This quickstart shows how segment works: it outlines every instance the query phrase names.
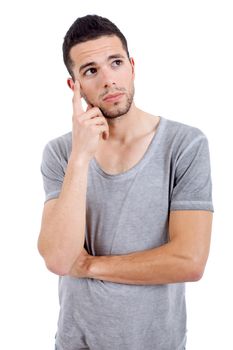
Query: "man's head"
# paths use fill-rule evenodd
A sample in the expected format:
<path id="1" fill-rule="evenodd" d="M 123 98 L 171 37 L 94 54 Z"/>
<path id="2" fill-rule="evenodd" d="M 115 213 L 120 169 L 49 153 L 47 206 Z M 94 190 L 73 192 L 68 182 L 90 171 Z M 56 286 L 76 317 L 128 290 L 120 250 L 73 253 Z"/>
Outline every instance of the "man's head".
<path id="1" fill-rule="evenodd" d="M 69 85 L 73 90 L 75 79 L 79 80 L 82 95 L 88 104 L 99 107 L 106 118 L 114 118 L 127 113 L 131 106 L 134 94 L 134 61 L 129 55 L 126 38 L 112 22 L 105 18 L 95 15 L 87 15 L 87 16 L 79 18 L 74 22 L 66 34 L 63 45 L 63 54 L 64 62 L 72 78 L 67 80 Z M 117 98 L 105 99 L 110 94 L 117 94 L 123 94 Z"/>

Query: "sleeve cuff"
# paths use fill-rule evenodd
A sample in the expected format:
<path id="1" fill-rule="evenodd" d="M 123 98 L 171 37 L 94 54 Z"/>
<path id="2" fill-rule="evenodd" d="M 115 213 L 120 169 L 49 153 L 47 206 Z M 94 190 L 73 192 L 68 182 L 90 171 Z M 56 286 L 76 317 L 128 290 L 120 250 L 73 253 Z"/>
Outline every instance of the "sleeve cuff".
<path id="1" fill-rule="evenodd" d="M 210 211 L 214 212 L 214 208 L 212 202 L 200 201 L 173 201 L 170 206 L 170 211 L 173 210 L 203 210 Z"/>

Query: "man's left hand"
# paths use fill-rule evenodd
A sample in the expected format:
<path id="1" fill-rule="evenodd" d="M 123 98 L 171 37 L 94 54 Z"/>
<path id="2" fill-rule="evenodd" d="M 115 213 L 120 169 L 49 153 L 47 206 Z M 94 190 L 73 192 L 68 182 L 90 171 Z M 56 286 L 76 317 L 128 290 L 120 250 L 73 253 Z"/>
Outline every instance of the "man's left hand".
<path id="1" fill-rule="evenodd" d="M 78 278 L 85 278 L 89 277 L 88 274 L 88 269 L 90 264 L 90 260 L 94 257 L 92 255 L 88 254 L 88 252 L 83 247 L 83 249 L 78 257 L 75 261 L 69 273 L 69 277 L 70 276 Z"/>

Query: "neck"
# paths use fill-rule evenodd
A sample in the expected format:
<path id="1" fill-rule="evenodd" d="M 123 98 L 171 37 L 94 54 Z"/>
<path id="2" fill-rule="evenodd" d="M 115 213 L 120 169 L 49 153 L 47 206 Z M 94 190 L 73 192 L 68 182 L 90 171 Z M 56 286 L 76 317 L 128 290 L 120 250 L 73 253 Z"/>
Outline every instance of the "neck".
<path id="1" fill-rule="evenodd" d="M 107 119 L 109 127 L 109 139 L 106 141 L 111 142 L 125 144 L 129 144 L 133 139 L 142 133 L 144 127 L 144 130 L 146 126 L 145 117 L 146 113 L 136 107 L 133 102 L 128 113 L 117 118 L 111 119 Z"/>

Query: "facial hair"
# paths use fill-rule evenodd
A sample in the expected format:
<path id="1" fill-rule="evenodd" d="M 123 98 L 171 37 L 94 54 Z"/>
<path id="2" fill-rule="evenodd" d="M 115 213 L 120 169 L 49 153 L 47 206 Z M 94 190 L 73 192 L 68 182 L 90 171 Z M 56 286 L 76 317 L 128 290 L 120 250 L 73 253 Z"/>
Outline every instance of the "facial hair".
<path id="1" fill-rule="evenodd" d="M 115 106 L 119 105 L 119 107 L 118 108 L 114 108 L 112 111 L 107 109 L 107 108 L 100 106 L 102 107 L 99 107 L 104 117 L 108 119 L 112 119 L 117 118 L 123 115 L 127 114 L 132 104 L 134 96 L 134 86 L 132 86 L 132 90 L 127 94 L 126 102 L 125 105 L 120 107 L 120 106 L 119 102 L 115 102 L 114 105 Z"/>
<path id="2" fill-rule="evenodd" d="M 132 104 L 135 92 L 134 85 L 132 85 L 132 89 L 130 91 L 127 95 L 127 98 L 124 106 L 120 106 L 119 102 L 115 102 L 114 105 L 115 106 L 119 105 L 119 107 L 114 108 L 112 111 L 102 106 L 95 106 L 98 107 L 100 109 L 103 115 L 106 119 L 114 119 L 126 114 L 127 114 Z M 93 106 L 93 104 L 89 101 L 88 100 L 86 96 L 84 96 L 85 99 L 88 104 Z"/>

